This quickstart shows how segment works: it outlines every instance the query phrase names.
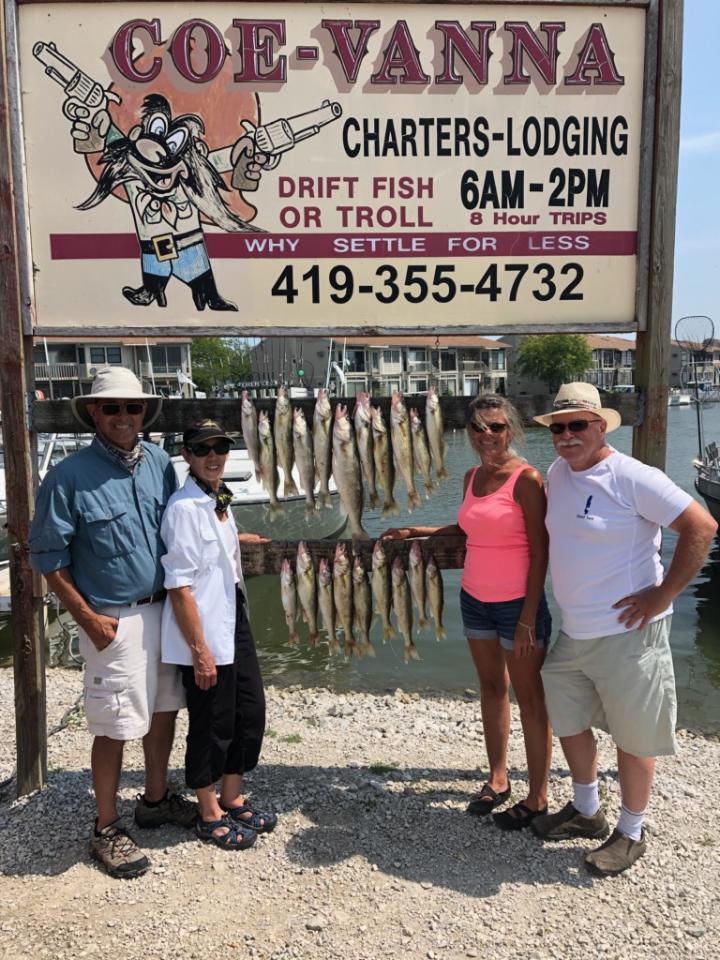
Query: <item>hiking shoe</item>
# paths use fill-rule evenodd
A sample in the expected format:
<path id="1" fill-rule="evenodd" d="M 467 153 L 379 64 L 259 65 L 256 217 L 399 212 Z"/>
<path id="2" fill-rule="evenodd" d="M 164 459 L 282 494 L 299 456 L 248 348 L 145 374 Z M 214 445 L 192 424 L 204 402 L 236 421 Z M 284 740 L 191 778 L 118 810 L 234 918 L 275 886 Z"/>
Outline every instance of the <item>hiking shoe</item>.
<path id="1" fill-rule="evenodd" d="M 640 840 L 636 841 L 626 836 L 615 829 L 609 838 L 599 847 L 586 855 L 584 859 L 585 865 L 590 872 L 598 876 L 604 877 L 618 875 L 634 864 L 646 851 L 645 830 L 642 831 Z"/>
<path id="2" fill-rule="evenodd" d="M 570 801 L 561 810 L 554 814 L 539 816 L 534 819 L 530 825 L 530 829 L 539 837 L 544 840 L 559 841 L 578 838 L 601 839 L 607 837 L 610 831 L 608 823 L 601 808 L 593 816 L 587 817 L 579 813 Z"/>
<path id="3" fill-rule="evenodd" d="M 134 814 L 136 824 L 141 828 L 155 828 L 167 824 L 173 824 L 188 829 L 193 828 L 199 812 L 198 804 L 179 794 L 166 792 L 165 797 L 156 804 L 149 804 L 143 795 L 137 795 Z"/>
<path id="4" fill-rule="evenodd" d="M 90 841 L 90 855 L 103 865 L 110 876 L 116 878 L 131 879 L 142 875 L 149 869 L 150 861 L 137 846 L 132 838 L 120 824 L 119 820 L 98 831 L 94 828 Z"/>

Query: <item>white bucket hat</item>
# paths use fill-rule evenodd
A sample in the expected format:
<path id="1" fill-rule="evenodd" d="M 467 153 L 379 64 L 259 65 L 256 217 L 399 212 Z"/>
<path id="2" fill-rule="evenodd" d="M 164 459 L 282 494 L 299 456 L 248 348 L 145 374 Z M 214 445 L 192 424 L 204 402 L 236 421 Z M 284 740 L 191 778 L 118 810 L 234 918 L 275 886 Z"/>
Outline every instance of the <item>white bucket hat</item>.
<path id="1" fill-rule="evenodd" d="M 87 408 L 88 404 L 103 400 L 143 400 L 147 401 L 145 418 L 141 429 L 146 429 L 159 415 L 163 399 L 157 395 L 144 393 L 140 381 L 129 369 L 117 366 L 99 368 L 89 394 L 74 397 L 71 402 L 72 411 L 77 420 L 90 431 L 94 431 L 96 426 Z"/>
<path id="2" fill-rule="evenodd" d="M 622 422 L 620 413 L 615 409 L 602 407 L 599 392 L 594 385 L 584 382 L 573 382 L 561 386 L 554 400 L 552 413 L 533 417 L 536 422 L 544 426 L 549 426 L 555 417 L 561 414 L 585 412 L 592 412 L 604 419 L 607 425 L 607 432 L 617 429 Z"/>

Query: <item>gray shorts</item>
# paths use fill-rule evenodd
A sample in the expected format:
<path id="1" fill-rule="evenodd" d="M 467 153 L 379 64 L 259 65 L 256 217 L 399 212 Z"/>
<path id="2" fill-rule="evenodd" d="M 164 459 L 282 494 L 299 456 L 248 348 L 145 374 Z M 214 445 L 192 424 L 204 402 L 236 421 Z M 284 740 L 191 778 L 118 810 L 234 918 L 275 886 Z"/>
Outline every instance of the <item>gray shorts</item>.
<path id="1" fill-rule="evenodd" d="M 651 757 L 678 753 L 675 735 L 676 713 L 676 696 L 672 656 L 669 644 L 671 617 L 668 616 L 641 629 L 598 638 L 574 640 L 561 631 L 547 656 L 541 672 L 548 711 L 555 734 L 560 737 L 574 736 L 594 726 L 610 733 L 618 747 L 636 757 Z"/>
<path id="2" fill-rule="evenodd" d="M 86 633 L 79 627 L 79 649 L 85 660 L 84 691 L 85 709 L 88 729 L 91 734 L 124 741 L 142 738 L 149 730 L 153 713 L 176 711 L 186 705 L 180 670 L 176 665 L 161 664 L 160 655 L 160 630 L 162 602 L 134 607 L 126 606 L 102 608 L 99 612 L 119 620 L 116 636 L 112 643 L 99 652 Z"/>

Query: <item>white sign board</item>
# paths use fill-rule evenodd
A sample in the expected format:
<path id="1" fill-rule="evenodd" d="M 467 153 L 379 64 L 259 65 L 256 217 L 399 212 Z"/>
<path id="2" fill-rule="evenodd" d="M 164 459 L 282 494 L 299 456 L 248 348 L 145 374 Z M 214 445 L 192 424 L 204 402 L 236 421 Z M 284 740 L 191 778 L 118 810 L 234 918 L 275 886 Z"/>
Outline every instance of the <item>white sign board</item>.
<path id="1" fill-rule="evenodd" d="M 501 332 L 545 329 L 635 330 L 646 9 L 612 4 L 520 4 L 150 3 L 23 4 L 20 9 L 21 70 L 37 333 L 99 328 L 136 332 L 319 333 L 415 330 Z"/>

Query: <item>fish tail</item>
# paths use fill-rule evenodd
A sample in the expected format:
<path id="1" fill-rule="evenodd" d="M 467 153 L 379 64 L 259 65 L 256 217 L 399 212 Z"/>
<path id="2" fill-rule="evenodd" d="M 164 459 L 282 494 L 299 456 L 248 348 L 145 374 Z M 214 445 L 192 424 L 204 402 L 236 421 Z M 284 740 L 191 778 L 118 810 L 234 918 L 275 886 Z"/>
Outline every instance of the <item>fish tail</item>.
<path id="1" fill-rule="evenodd" d="M 391 640 L 396 638 L 396 633 L 391 624 L 387 623 L 383 628 L 382 635 L 382 640 L 384 644 L 389 638 Z"/>
<path id="2" fill-rule="evenodd" d="M 376 652 L 374 646 L 371 641 L 366 641 L 360 646 L 359 650 L 359 654 L 362 656 L 376 657 Z"/>
<path id="3" fill-rule="evenodd" d="M 312 647 L 317 647 L 319 642 L 319 634 L 316 632 L 309 632 L 309 645 Z"/>
<path id="4" fill-rule="evenodd" d="M 414 643 L 410 643 L 405 645 L 404 649 L 405 661 L 407 664 L 411 660 L 421 660 L 420 655 L 417 648 Z"/>
<path id="5" fill-rule="evenodd" d="M 267 508 L 269 516 L 271 519 L 279 516 L 283 513 L 283 509 L 281 504 L 277 501 L 274 503 L 269 503 Z"/>
<path id="6" fill-rule="evenodd" d="M 409 490 L 408 493 L 408 507 L 410 510 L 410 503 L 414 507 L 418 507 L 422 506 L 422 501 L 420 496 L 417 490 Z"/>
<path id="7" fill-rule="evenodd" d="M 320 491 L 317 496 L 316 500 L 318 507 L 320 506 L 328 508 L 331 508 L 330 494 L 327 492 Z"/>
<path id="8" fill-rule="evenodd" d="M 424 483 L 426 492 L 426 497 L 436 489 L 436 485 L 431 478 L 427 478 Z"/>
<path id="9" fill-rule="evenodd" d="M 312 519 L 320 508 L 316 502 L 307 502 L 306 505 L 305 511 L 307 519 Z"/>
<path id="10" fill-rule="evenodd" d="M 369 495 L 368 501 L 370 509 L 374 509 L 380 506 L 380 499 L 376 491 L 370 490 Z"/>
<path id="11" fill-rule="evenodd" d="M 288 645 L 292 646 L 296 646 L 300 643 L 300 639 L 299 635 L 295 630 L 289 633 Z"/>
<path id="12" fill-rule="evenodd" d="M 329 645 L 330 653 L 334 655 L 338 655 L 341 651 L 341 647 L 335 634 L 329 634 Z"/>
<path id="13" fill-rule="evenodd" d="M 443 464 L 436 470 L 437 478 L 439 480 L 444 480 L 449 479 L 449 474 L 447 470 Z"/>
<path id="14" fill-rule="evenodd" d="M 352 534 L 353 538 L 365 540 L 371 540 L 370 536 L 359 523 L 351 525 L 353 526 Z"/>
<path id="15" fill-rule="evenodd" d="M 288 497 L 300 495 L 296 485 L 291 477 L 288 479 L 284 480 L 284 495 L 286 498 Z"/>
<path id="16" fill-rule="evenodd" d="M 436 626 L 436 639 L 438 642 L 442 640 L 447 640 L 447 635 L 446 631 L 442 625 Z"/>
<path id="17" fill-rule="evenodd" d="M 400 514 L 400 509 L 396 501 L 392 498 L 384 502 L 382 513 L 382 517 L 385 518 L 398 515 Z"/>
<path id="18" fill-rule="evenodd" d="M 429 625 L 429 621 L 426 616 L 421 615 L 418 620 L 418 625 L 419 629 L 426 629 Z"/>

